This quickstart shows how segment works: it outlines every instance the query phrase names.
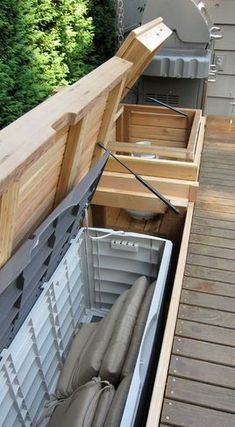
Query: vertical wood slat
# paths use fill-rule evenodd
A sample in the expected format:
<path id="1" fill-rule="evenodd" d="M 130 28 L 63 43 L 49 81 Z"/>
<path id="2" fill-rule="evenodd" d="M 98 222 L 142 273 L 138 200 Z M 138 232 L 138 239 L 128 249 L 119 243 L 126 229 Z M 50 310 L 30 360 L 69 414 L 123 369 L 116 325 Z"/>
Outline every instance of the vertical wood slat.
<path id="1" fill-rule="evenodd" d="M 73 187 L 79 170 L 82 166 L 80 161 L 81 159 L 81 155 L 83 150 L 86 133 L 89 121 L 89 113 L 75 125 L 70 128 L 67 142 L 66 146 L 59 179 L 56 193 L 55 202 L 56 207 L 63 199 L 66 195 Z"/>
<path id="2" fill-rule="evenodd" d="M 99 134 L 97 140 L 99 142 L 101 142 L 106 147 L 109 141 L 110 132 L 114 123 L 115 119 L 115 115 L 119 104 L 125 83 L 126 79 L 124 77 L 121 82 L 114 87 L 110 92 L 107 101 L 102 121 Z M 97 147 L 94 153 L 92 164 L 93 166 L 98 160 L 102 154 L 102 148 Z"/>
<path id="3" fill-rule="evenodd" d="M 9 259 L 13 245 L 14 228 L 17 210 L 18 203 L 19 189 L 19 182 L 13 182 L 9 187 L 0 197 L 0 231 L 1 229 L 0 238 L 0 266 L 1 268 L 8 259 Z"/>

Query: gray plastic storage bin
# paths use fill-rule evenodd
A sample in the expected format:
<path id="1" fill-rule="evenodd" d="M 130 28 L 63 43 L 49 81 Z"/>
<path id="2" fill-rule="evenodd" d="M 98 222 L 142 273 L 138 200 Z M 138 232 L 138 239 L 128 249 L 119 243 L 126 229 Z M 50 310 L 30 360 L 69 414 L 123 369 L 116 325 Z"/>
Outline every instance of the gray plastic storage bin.
<path id="1" fill-rule="evenodd" d="M 109 230 L 82 228 L 68 250 L 49 282 L 44 284 L 42 293 L 9 347 L 2 352 L 2 359 L 0 363 L 0 410 L 1 418 L 0 425 L 5 427 L 34 426 L 43 413 L 43 408 L 50 395 L 54 392 L 63 361 L 63 356 L 79 324 L 90 322 L 93 316 L 103 317 L 120 294 L 131 286 L 140 275 L 145 275 L 151 280 L 156 278 L 156 286 L 148 316 L 122 420 L 121 427 L 133 426 L 138 405 L 147 370 L 163 297 L 170 259 L 172 246 L 171 242 L 159 238 L 132 233 L 116 232 Z"/>
<path id="2" fill-rule="evenodd" d="M 162 303 L 166 293 L 166 283 L 172 247 L 171 242 L 159 238 L 132 233 L 118 232 L 110 230 L 80 228 L 84 213 L 90 201 L 108 157 L 108 152 L 79 184 L 49 216 L 6 264 L 0 271 L 0 317 L 1 321 L 0 344 L 0 427 L 36 427 L 43 414 L 45 405 L 55 391 L 59 375 L 70 343 L 81 324 L 104 316 L 121 293 L 130 287 L 139 276 L 144 275 L 151 281 L 156 280 L 156 285 L 145 328 L 122 420 L 121 427 L 130 427 L 134 425 L 147 373 L 155 336 L 161 322 Z M 48 420 L 39 426 L 47 425 Z"/>

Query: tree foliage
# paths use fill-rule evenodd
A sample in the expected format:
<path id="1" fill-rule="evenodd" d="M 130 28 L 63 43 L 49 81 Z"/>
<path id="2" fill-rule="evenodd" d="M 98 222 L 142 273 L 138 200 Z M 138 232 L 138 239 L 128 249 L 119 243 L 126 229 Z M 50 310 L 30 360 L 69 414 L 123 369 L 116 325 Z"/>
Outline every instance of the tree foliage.
<path id="1" fill-rule="evenodd" d="M 92 57 L 92 61 L 96 66 L 103 62 L 107 60 L 114 55 L 117 47 L 116 26 L 116 0 L 90 0 L 90 15 L 92 19 L 94 27 L 93 53 Z"/>
<path id="2" fill-rule="evenodd" d="M 113 54 L 115 47 L 115 7 L 114 0 L 7 0 L 1 2 L 0 27 L 0 127 L 5 126 L 46 98 L 56 86 L 72 83 Z"/>

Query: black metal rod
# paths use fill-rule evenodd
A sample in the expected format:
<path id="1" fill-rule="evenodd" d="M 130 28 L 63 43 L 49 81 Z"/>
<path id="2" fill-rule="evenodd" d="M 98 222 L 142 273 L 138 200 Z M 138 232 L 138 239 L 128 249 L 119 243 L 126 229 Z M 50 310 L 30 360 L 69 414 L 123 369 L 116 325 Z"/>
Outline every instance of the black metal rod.
<path id="1" fill-rule="evenodd" d="M 150 184 L 146 181 L 139 175 L 137 174 L 124 163 L 120 160 L 112 153 L 102 144 L 98 142 L 98 146 L 107 152 L 109 152 L 109 155 L 112 157 L 127 170 L 133 175 L 134 175 L 136 179 L 158 198 L 169 208 L 175 213 L 177 214 L 181 214 L 179 210 L 168 200 L 157 190 Z"/>
<path id="2" fill-rule="evenodd" d="M 181 111 L 155 98 L 150 96 L 148 96 L 145 98 L 154 102 L 171 110 L 175 112 L 180 115 L 184 116 L 184 117 L 188 118 L 188 114 Z"/>

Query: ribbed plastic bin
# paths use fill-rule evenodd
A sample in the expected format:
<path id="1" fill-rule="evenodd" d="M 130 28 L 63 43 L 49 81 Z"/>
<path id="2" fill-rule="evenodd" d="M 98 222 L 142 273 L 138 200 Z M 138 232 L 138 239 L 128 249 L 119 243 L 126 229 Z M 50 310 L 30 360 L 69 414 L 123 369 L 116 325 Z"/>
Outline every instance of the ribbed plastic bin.
<path id="1" fill-rule="evenodd" d="M 122 420 L 121 427 L 130 427 L 134 425 L 136 415 L 147 372 L 164 297 L 172 247 L 171 242 L 159 238 L 132 233 L 116 232 L 109 230 L 82 228 L 74 240 L 49 281 L 43 285 L 43 290 L 33 307 L 8 348 L 2 351 L 0 366 L 0 427 L 18 427 L 38 426 L 37 422 L 42 416 L 45 403 L 54 392 L 58 378 L 68 346 L 80 324 L 92 321 L 93 317 L 103 317 L 107 312 L 121 293 L 130 287 L 139 276 L 144 275 L 151 281 L 156 279 L 156 285 L 145 328 Z"/>

